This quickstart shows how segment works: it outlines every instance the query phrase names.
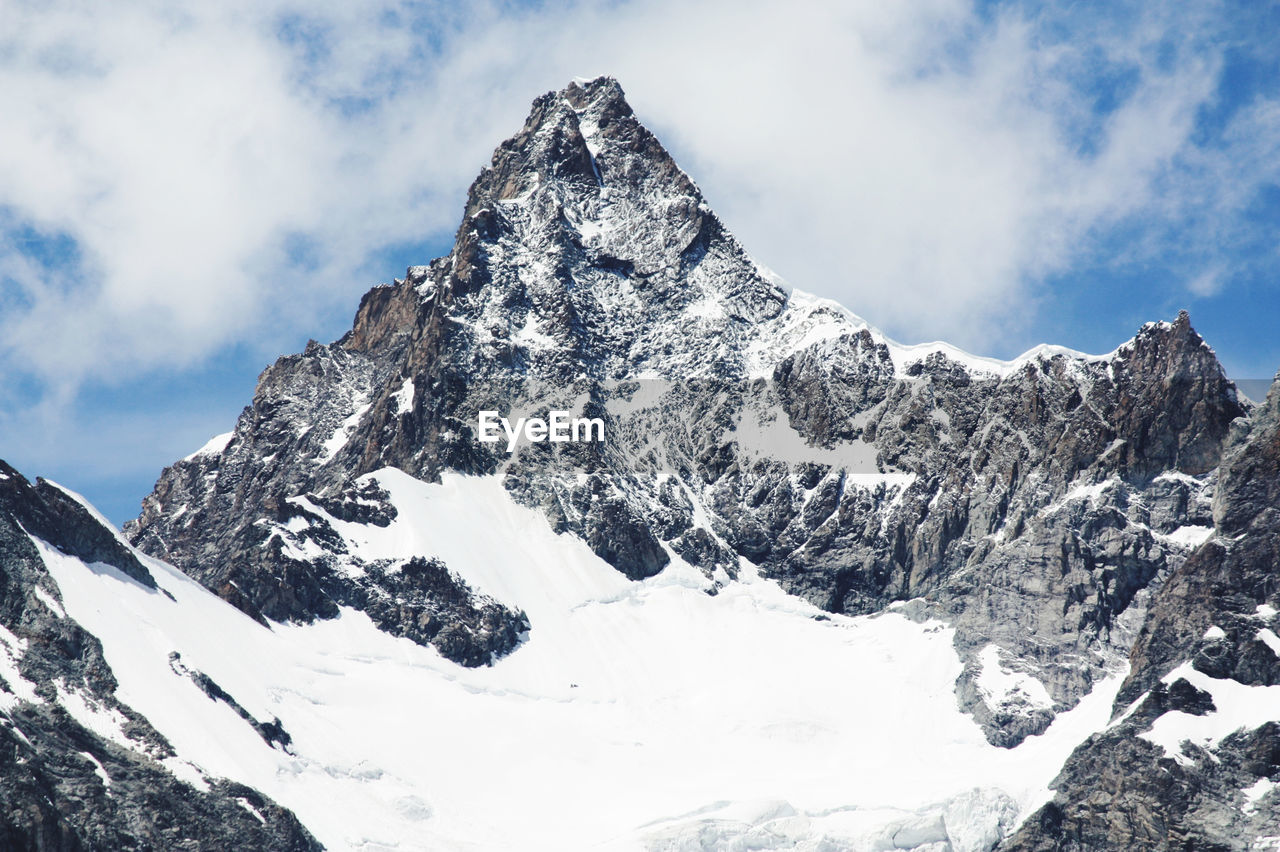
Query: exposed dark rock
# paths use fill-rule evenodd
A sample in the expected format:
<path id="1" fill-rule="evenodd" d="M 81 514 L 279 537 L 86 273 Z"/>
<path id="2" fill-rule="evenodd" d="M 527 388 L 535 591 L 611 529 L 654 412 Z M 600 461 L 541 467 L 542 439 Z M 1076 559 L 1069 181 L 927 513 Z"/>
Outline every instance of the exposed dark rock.
<path id="1" fill-rule="evenodd" d="M 1275 613 L 1280 607 L 1280 525 L 1275 506 L 1280 482 L 1280 378 L 1242 439 L 1230 445 L 1222 464 L 1215 503 L 1216 537 L 1196 550 L 1156 593 L 1131 655 L 1131 670 L 1115 704 L 1118 722 L 1077 749 L 1055 781 L 1056 798 L 1000 848 L 1005 849 L 1250 849 L 1255 838 L 1274 835 L 1280 820 L 1280 798 L 1273 793 L 1242 807 L 1243 790 L 1261 779 L 1276 778 L 1280 767 L 1280 729 L 1275 722 L 1239 730 L 1207 748 L 1183 742 L 1181 756 L 1172 756 L 1140 737 L 1167 714 L 1210 715 L 1220 711 L 1210 694 L 1182 677 L 1164 683 L 1184 663 L 1211 679 L 1259 687 L 1280 683 L 1280 659 L 1261 638 L 1262 631 L 1278 628 Z"/>
<path id="2" fill-rule="evenodd" d="M 379 626 L 418 642 L 435 646 L 446 658 L 467 666 L 485 665 L 513 650 L 529 627 L 528 619 L 522 612 L 514 613 L 492 599 L 477 595 L 439 560 L 417 557 L 393 569 L 370 565 L 369 593 L 361 606 Z"/>
<path id="3" fill-rule="evenodd" d="M 334 496 L 307 495 L 309 500 L 337 519 L 351 523 L 371 524 L 376 526 L 385 527 L 398 516 L 394 505 L 389 502 L 389 495 L 370 481 L 358 488 L 350 487 Z"/>
<path id="4" fill-rule="evenodd" d="M 119 540 L 114 533 L 96 520 L 88 509 L 60 488 L 40 478 L 34 486 L 8 464 L 0 460 L 0 500 L 13 520 L 27 533 L 54 545 L 60 550 L 87 563 L 103 563 L 111 565 L 149 588 L 155 588 L 155 581 L 126 545 Z"/>
<path id="5" fill-rule="evenodd" d="M 169 654 L 170 666 L 175 673 L 188 678 L 200 688 L 210 699 L 223 702 L 232 709 L 254 729 L 268 745 L 288 751 L 293 738 L 287 732 L 278 718 L 273 718 L 271 722 L 261 722 L 255 718 L 238 702 L 205 673 L 189 669 L 181 663 L 181 655 L 176 651 Z"/>
<path id="6" fill-rule="evenodd" d="M 236 849 L 315 850 L 321 848 L 290 812 L 245 786 L 214 780 L 205 791 L 175 777 L 160 761 L 174 755 L 171 746 L 145 719 L 115 698 L 116 681 L 97 639 L 59 611 L 61 596 L 32 537 L 87 563 L 101 562 L 119 570 L 121 579 L 155 590 L 154 578 L 112 531 L 77 502 L 46 482 L 33 486 L 14 469 L 0 461 L 0 625 L 18 646 L 4 638 L 1 652 L 15 659 L 20 678 L 30 684 L 31 695 L 18 683 L 0 679 L 0 695 L 10 707 L 0 714 L 0 848 L 17 850 Z M 122 742 L 109 740 L 85 727 L 63 708 L 64 694 L 121 720 Z"/>

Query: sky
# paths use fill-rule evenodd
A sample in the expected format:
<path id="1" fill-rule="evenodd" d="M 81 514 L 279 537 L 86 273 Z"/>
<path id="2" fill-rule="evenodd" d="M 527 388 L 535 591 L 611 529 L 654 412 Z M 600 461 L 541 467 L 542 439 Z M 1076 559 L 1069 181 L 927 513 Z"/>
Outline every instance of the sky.
<path id="1" fill-rule="evenodd" d="M 1042 341 L 1106 353 L 1150 320 L 1171 319 L 1184 307 L 1234 379 L 1270 379 L 1280 359 L 1280 2 L 1057 4 L 939 0 L 763 3 L 752 0 L 501 3 L 228 1 L 212 4 L 0 0 L 0 458 L 84 493 L 118 524 L 133 516 L 162 468 L 230 428 L 252 397 L 257 374 L 278 356 L 342 336 L 364 291 L 449 251 L 469 184 L 499 142 L 519 129 L 532 99 L 577 77 L 615 75 L 640 118 L 660 137 L 750 253 L 797 288 L 835 299 L 903 343 L 944 339 L 979 354 L 1010 358 Z"/>

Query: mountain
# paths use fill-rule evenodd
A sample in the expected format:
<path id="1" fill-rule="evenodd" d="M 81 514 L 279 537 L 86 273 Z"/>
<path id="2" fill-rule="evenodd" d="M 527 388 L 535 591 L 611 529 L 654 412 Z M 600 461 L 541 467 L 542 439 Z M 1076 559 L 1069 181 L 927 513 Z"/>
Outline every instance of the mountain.
<path id="1" fill-rule="evenodd" d="M 105 658 L 101 641 L 67 615 L 52 562 L 72 561 L 83 570 L 151 595 L 163 594 L 148 566 L 73 494 L 42 480 L 33 485 L 15 470 L 0 461 L 0 684 L 0 846 L 14 850 L 241 848 L 312 850 L 321 848 L 294 816 L 255 790 L 226 779 L 206 779 L 180 758 L 169 741 L 144 717 L 118 698 L 119 684 Z M 206 681 L 203 688 L 214 698 L 218 687 Z"/>
<path id="2" fill-rule="evenodd" d="M 452 252 L 363 297 L 350 333 L 269 366 L 234 429 L 166 469 L 121 543 L 109 530 L 12 515 L 35 547 L 53 579 L 68 619 L 97 640 L 119 686 L 99 688 L 153 726 L 212 793 L 234 782 L 332 848 L 978 849 L 1246 849 L 1280 833 L 1277 662 L 1278 388 L 1258 407 L 1241 397 L 1184 312 L 1098 357 L 1045 345 L 1007 363 L 969 355 L 945 344 L 900 345 L 836 304 L 791 289 L 747 255 L 608 77 L 545 94 L 472 185 Z M 602 422 L 603 441 L 480 441 L 483 411 L 514 420 L 560 413 Z"/>

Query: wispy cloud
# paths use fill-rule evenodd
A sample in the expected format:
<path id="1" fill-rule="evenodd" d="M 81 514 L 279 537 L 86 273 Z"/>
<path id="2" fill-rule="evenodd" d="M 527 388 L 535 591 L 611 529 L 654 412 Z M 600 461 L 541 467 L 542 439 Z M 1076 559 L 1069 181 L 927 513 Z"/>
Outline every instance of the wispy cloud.
<path id="1" fill-rule="evenodd" d="M 1136 235 L 1126 253 L 1181 257 L 1190 294 L 1227 286 L 1238 259 L 1228 248 L 1252 238 L 1245 214 L 1260 188 L 1277 179 L 1278 106 L 1262 97 L 1231 113 L 1206 137 L 1201 118 L 1219 100 L 1224 51 L 1250 49 L 1222 9 L 1172 15 L 1132 7 L 1099 20 L 1020 6 L 940 0 L 906 3 L 609 2 L 519 7 L 499 4 L 230 2 L 180 10 L 164 5 L 0 2 L 0 114 L 5 116 L 0 156 L 0 357 L 9 376 L 24 373 L 66 393 L 84 380 L 193 364 L 232 343 L 273 341 L 312 327 L 337 305 L 349 310 L 364 287 L 397 271 L 376 268 L 386 246 L 446 236 L 456 225 L 464 190 L 496 142 L 517 128 L 531 97 L 580 74 L 610 73 L 620 77 L 640 115 L 665 138 L 746 246 L 798 286 L 834 297 L 902 337 L 945 337 L 980 349 L 982 336 L 1020 324 L 1046 299 L 1036 284 L 1096 251 L 1095 235 L 1124 225 Z"/>

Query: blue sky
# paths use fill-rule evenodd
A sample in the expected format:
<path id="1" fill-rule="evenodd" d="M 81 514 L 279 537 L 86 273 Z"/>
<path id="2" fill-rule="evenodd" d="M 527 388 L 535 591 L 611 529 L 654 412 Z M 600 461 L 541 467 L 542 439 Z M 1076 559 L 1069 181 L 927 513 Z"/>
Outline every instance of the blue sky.
<path id="1" fill-rule="evenodd" d="M 901 3 L 605 2 L 519 4 L 235 2 L 184 10 L 142 0 L 104 6 L 0 1 L 0 320 L 0 455 L 30 475 L 45 475 L 86 494 L 118 523 L 132 516 L 162 467 L 232 427 L 262 368 L 277 356 L 344 333 L 363 291 L 448 250 L 468 184 L 499 141 L 519 128 L 531 98 L 574 77 L 611 73 L 748 249 L 797 287 L 836 299 L 901 341 L 946 339 L 978 353 L 1008 358 L 1044 340 L 1096 353 L 1113 349 L 1146 321 L 1171 318 L 1184 307 L 1236 379 L 1269 379 L 1280 360 L 1280 3 L 1056 4 L 922 0 Z"/>

